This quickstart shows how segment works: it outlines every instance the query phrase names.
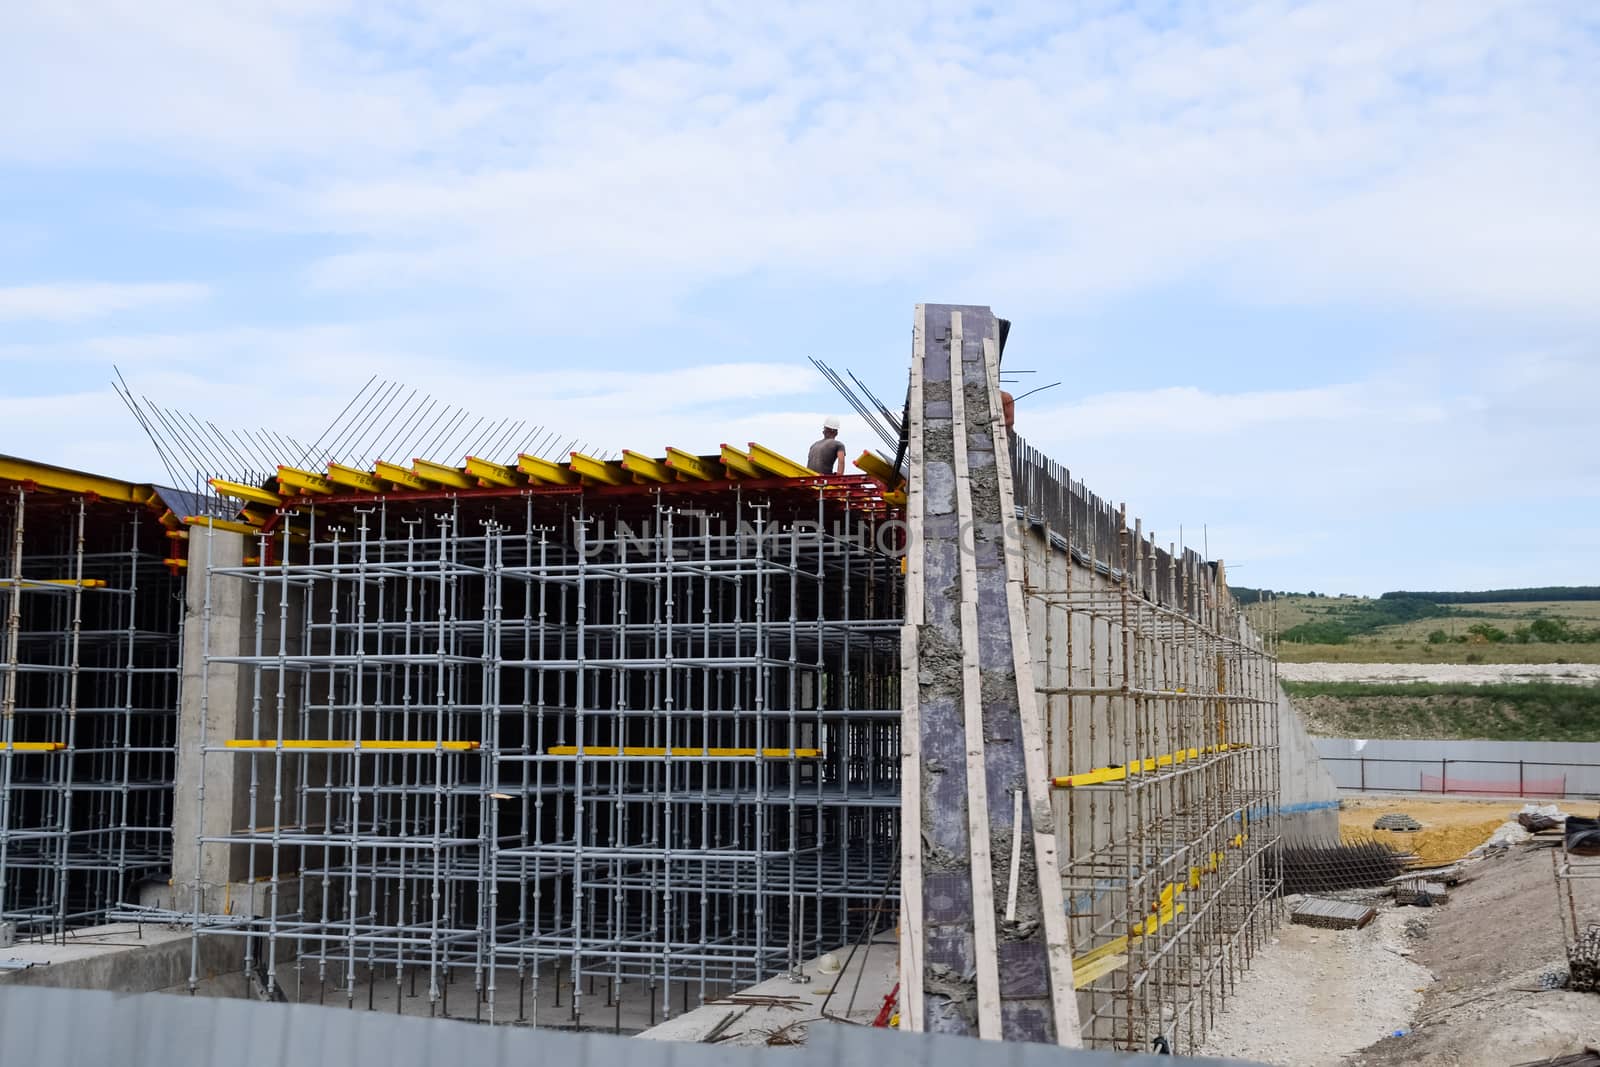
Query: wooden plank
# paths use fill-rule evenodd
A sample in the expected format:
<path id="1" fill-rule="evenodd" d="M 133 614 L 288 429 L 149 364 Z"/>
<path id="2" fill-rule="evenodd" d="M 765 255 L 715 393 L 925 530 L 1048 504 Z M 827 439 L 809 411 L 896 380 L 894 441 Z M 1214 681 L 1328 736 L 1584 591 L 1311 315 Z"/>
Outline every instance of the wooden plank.
<path id="1" fill-rule="evenodd" d="M 1004 427 L 1000 398 L 998 345 L 994 339 L 985 338 L 984 355 L 995 447 L 995 464 L 1000 500 L 1007 611 L 1010 624 L 1029 809 L 1033 831 L 1034 857 L 1045 937 L 1057 1044 L 1067 1047 L 1082 1047 L 1081 1026 L 1076 998 L 1069 930 L 1061 881 L 1060 860 L 1048 785 L 1049 763 L 1037 698 L 1025 614 L 1023 545 L 1015 512 L 1009 437 Z"/>
<path id="2" fill-rule="evenodd" d="M 924 568 L 921 553 L 923 519 L 922 456 L 922 376 L 925 354 L 925 305 L 918 304 L 915 311 L 910 382 L 908 466 L 909 484 L 907 492 L 905 562 L 905 619 L 901 632 L 902 767 L 900 848 L 901 854 L 901 1029 L 917 1032 L 924 1030 L 924 1001 L 922 837 L 921 723 L 917 661 L 917 630 L 924 621 L 923 602 Z"/>

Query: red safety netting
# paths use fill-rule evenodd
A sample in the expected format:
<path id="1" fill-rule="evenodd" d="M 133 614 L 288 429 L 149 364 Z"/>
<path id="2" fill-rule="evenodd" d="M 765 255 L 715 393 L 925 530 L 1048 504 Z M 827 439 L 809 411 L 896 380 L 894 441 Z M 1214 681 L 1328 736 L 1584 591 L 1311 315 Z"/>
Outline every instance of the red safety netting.
<path id="1" fill-rule="evenodd" d="M 1536 797 L 1565 797 L 1565 776 L 1546 778 L 1475 779 L 1451 774 L 1447 776 L 1424 773 L 1420 776 L 1419 792 L 1427 793 L 1471 794 Z"/>

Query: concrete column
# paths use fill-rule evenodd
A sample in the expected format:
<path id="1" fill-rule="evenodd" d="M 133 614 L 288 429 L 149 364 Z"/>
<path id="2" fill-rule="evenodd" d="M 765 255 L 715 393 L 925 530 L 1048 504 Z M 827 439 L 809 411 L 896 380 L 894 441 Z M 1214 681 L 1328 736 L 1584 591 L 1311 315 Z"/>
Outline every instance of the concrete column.
<path id="1" fill-rule="evenodd" d="M 173 823 L 173 888 L 176 907 L 184 911 L 193 906 L 196 882 L 200 888 L 200 911 L 223 912 L 226 884 L 242 876 L 243 848 L 211 843 L 197 849 L 198 835 L 224 835 L 248 819 L 247 773 L 244 759 L 216 753 L 205 756 L 200 749 L 240 736 L 248 727 L 250 700 L 246 672 L 235 664 L 206 663 L 206 657 L 253 654 L 253 598 L 244 579 L 212 573 L 208 584 L 208 569 L 241 567 L 247 544 L 240 533 L 192 528 L 186 594 Z"/>

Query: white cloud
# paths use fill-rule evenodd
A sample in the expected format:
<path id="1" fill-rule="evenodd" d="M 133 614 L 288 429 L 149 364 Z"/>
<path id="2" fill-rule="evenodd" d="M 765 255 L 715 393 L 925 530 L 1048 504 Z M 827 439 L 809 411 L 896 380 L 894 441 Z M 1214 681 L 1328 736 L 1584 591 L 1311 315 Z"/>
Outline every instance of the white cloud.
<path id="1" fill-rule="evenodd" d="M 108 283 L 76 283 L 0 287 L 0 321 L 40 321 L 69 322 L 99 318 L 122 312 L 154 306 L 189 303 L 205 299 L 210 292 L 207 286 L 189 283 L 112 284 Z"/>
<path id="2" fill-rule="evenodd" d="M 956 5 L 611 5 L 235 3 L 202 12 L 158 0 L 143 4 L 37 5 L 15 15 L 0 57 L 0 80 L 47 104 L 0 115 L 0 153 L 32 159 L 199 169 L 241 192 L 232 222 L 337 238 L 309 274 L 329 288 L 424 290 L 441 281 L 487 289 L 535 315 L 605 286 L 619 315 L 656 321 L 696 288 L 756 272 L 850 283 L 896 279 L 1007 297 L 1014 312 L 1201 277 L 1249 301 L 1304 303 L 1345 300 L 1594 318 L 1590 268 L 1600 247 L 1600 148 L 1591 136 L 1600 43 L 1562 9 L 1491 0 L 1397 7 L 1385 0 L 1316 4 L 1183 5 L 1148 20 L 1120 5 L 1019 4 L 982 16 Z"/>

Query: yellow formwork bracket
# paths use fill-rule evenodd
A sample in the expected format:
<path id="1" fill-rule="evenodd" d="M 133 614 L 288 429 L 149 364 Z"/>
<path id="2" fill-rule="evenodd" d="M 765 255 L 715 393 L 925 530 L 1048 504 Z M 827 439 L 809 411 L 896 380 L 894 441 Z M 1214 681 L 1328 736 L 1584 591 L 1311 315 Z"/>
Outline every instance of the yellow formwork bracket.
<path id="1" fill-rule="evenodd" d="M 855 466 L 884 484 L 886 488 L 893 490 L 903 485 L 905 481 L 894 467 L 872 451 L 864 451 L 854 462 Z"/>
<path id="2" fill-rule="evenodd" d="M 39 753 L 45 753 L 61 751 L 66 749 L 66 744 L 58 742 L 12 742 L 0 746 L 0 751 L 9 751 Z"/>
<path id="3" fill-rule="evenodd" d="M 790 478 L 814 478 L 820 476 L 817 472 L 778 453 L 756 442 L 749 442 L 750 460 L 757 467 L 776 476 Z"/>
<path id="4" fill-rule="evenodd" d="M 632 478 L 619 463 L 605 461 L 574 451 L 571 455 L 571 469 L 585 478 L 604 484 L 613 485 L 632 484 Z"/>
<path id="5" fill-rule="evenodd" d="M 384 489 L 383 483 L 371 473 L 360 469 L 337 463 L 328 463 L 327 468 L 327 478 L 331 483 L 369 493 L 382 493 Z"/>
<path id="6" fill-rule="evenodd" d="M 276 508 L 283 504 L 283 497 L 277 493 L 254 486 L 218 479 L 211 479 L 209 484 L 223 495 L 253 503 L 270 506 Z"/>
<path id="7" fill-rule="evenodd" d="M 412 465 L 412 470 L 417 476 L 425 481 L 452 488 L 468 489 L 477 487 L 477 480 L 469 476 L 460 469 L 426 460 L 415 458 Z"/>
<path id="8" fill-rule="evenodd" d="M 581 483 L 581 476 L 561 464 L 540 457 L 521 453 L 518 458 L 518 469 L 531 479 L 544 484 L 559 485 L 574 485 Z"/>
<path id="9" fill-rule="evenodd" d="M 197 526 L 236 533 L 248 536 L 258 536 L 263 532 L 257 527 L 246 523 L 229 520 L 220 519 L 208 516 L 185 516 L 183 522 L 189 526 Z"/>
<path id="10" fill-rule="evenodd" d="M 621 467 L 642 482 L 671 483 L 677 480 L 675 473 L 665 462 L 631 450 L 624 449 Z"/>
<path id="11" fill-rule="evenodd" d="M 723 471 L 719 468 L 715 457 L 703 457 L 669 446 L 666 451 L 665 465 L 684 478 L 703 481 L 722 480 L 724 476 Z"/>
<path id="12" fill-rule="evenodd" d="M 735 476 L 743 478 L 759 478 L 763 477 L 763 472 L 755 466 L 748 455 L 730 445 L 725 443 L 721 445 L 720 459 L 730 476 Z"/>
<path id="13" fill-rule="evenodd" d="M 326 477 L 321 474 L 281 465 L 277 468 L 280 490 L 293 490 L 300 494 L 309 493 L 319 495 L 331 495 L 335 490 L 335 485 Z"/>
<path id="14" fill-rule="evenodd" d="M 519 488 L 525 483 L 519 471 L 511 467 L 468 455 L 465 460 L 466 473 L 489 485 L 505 488 Z"/>
<path id="15" fill-rule="evenodd" d="M 405 467 L 379 460 L 375 465 L 374 472 L 378 478 L 404 488 L 416 490 L 425 490 L 432 487 L 411 470 Z"/>

